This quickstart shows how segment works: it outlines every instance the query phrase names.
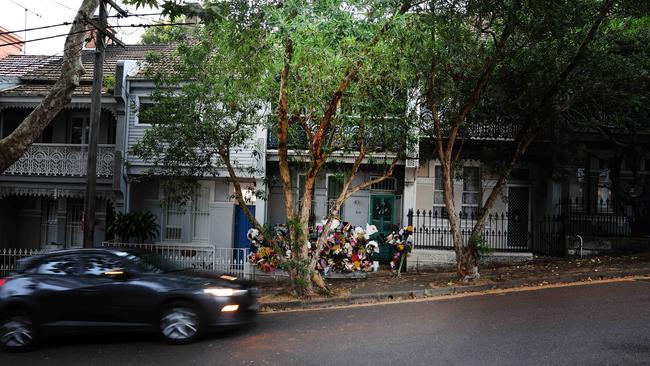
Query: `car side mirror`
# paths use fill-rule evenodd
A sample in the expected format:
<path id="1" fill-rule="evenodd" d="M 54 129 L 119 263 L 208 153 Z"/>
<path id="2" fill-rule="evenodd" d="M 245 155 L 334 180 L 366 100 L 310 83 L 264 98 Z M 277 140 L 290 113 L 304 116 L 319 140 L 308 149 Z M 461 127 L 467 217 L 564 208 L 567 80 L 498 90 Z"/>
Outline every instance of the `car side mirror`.
<path id="1" fill-rule="evenodd" d="M 124 279 L 128 277 L 128 275 L 127 271 L 123 268 L 114 268 L 105 272 L 104 271 L 104 276 L 113 279 Z"/>

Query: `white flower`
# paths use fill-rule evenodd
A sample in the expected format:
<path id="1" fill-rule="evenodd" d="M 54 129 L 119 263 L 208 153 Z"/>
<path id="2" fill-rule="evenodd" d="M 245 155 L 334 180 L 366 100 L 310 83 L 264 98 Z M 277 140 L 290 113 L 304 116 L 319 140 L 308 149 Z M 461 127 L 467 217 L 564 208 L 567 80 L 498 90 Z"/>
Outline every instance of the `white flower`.
<path id="1" fill-rule="evenodd" d="M 252 228 L 248 230 L 247 234 L 247 238 L 248 240 L 252 240 L 258 236 L 259 234 L 259 230 L 255 229 L 256 228 Z"/>
<path id="2" fill-rule="evenodd" d="M 370 236 L 378 232 L 378 230 L 376 226 L 374 225 L 366 224 L 366 235 Z"/>

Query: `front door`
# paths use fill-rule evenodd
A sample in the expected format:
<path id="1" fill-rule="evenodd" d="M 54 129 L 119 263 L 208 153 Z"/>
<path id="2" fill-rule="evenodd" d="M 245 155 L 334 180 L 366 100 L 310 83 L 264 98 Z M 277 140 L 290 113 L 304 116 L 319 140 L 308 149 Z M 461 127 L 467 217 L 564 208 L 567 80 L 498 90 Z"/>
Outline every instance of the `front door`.
<path id="1" fill-rule="evenodd" d="M 382 235 L 386 235 L 393 230 L 393 225 L 396 224 L 395 219 L 395 195 L 371 195 L 370 200 L 370 218 L 371 224 L 376 226 L 378 230 Z"/>
<path id="2" fill-rule="evenodd" d="M 235 220 L 234 237 L 233 248 L 250 248 L 250 243 L 247 237 L 247 231 L 253 227 L 253 225 L 247 217 L 243 210 L 239 205 L 235 205 Z M 236 262 L 234 263 L 242 263 L 247 260 L 244 256 L 243 250 L 233 250 L 233 258 Z M 247 205 L 248 208 L 254 216 L 255 214 L 255 205 Z"/>
<path id="3" fill-rule="evenodd" d="M 239 205 L 235 205 L 235 232 L 234 239 L 233 248 L 249 248 L 250 244 L 247 238 L 247 233 L 249 229 L 253 227 L 252 223 L 249 220 L 243 210 Z M 253 215 L 255 215 L 255 206 L 251 205 L 247 205 L 248 209 L 250 210 Z"/>
<path id="4" fill-rule="evenodd" d="M 524 247 L 528 245 L 529 235 L 529 187 L 508 187 L 508 246 L 513 247 Z"/>

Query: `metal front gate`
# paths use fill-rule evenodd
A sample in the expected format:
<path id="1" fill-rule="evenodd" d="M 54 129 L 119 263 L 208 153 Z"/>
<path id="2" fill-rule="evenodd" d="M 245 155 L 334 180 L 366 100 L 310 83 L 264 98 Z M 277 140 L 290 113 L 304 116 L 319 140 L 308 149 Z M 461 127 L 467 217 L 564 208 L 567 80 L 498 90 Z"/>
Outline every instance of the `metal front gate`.
<path id="1" fill-rule="evenodd" d="M 530 191 L 529 187 L 508 187 L 508 246 L 511 247 L 528 247 L 529 235 L 529 195 Z"/>
<path id="2" fill-rule="evenodd" d="M 387 234 L 393 230 L 393 225 L 396 224 L 395 219 L 395 202 L 396 198 L 395 195 L 370 195 L 370 212 L 371 224 L 376 226 L 380 233 Z"/>

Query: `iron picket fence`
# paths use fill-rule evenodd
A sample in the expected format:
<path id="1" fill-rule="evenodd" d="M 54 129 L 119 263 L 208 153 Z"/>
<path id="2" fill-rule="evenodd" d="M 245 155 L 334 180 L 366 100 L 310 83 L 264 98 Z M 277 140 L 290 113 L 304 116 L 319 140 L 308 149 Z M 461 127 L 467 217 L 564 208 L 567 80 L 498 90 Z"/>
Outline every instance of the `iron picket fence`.
<path id="1" fill-rule="evenodd" d="M 122 243 L 104 242 L 103 247 L 113 247 L 129 249 L 140 249 L 153 252 L 170 261 L 182 267 L 199 269 L 231 274 L 240 277 L 247 278 L 251 277 L 251 269 L 247 259 L 248 257 L 248 248 L 217 248 L 211 245 L 175 244 L 160 243 L 156 244 L 126 243 Z"/>
<path id="2" fill-rule="evenodd" d="M 42 254 L 47 250 L 40 249 L 2 248 L 4 249 L 0 249 L 0 277 L 4 277 L 9 275 L 13 271 L 16 269 L 16 264 L 19 259 L 27 257 Z"/>
<path id="3" fill-rule="evenodd" d="M 514 252 L 526 252 L 531 250 L 532 232 L 528 215 L 498 213 L 492 213 L 487 216 L 484 230 L 482 230 L 481 234 L 485 247 L 495 251 Z M 454 249 L 453 236 L 447 215 L 441 214 L 435 210 L 415 210 L 409 210 L 408 215 L 409 224 L 414 227 L 414 247 L 420 249 Z M 459 217 L 460 232 L 464 242 L 469 240 L 477 218 L 476 214 L 467 214 L 460 212 Z"/>

